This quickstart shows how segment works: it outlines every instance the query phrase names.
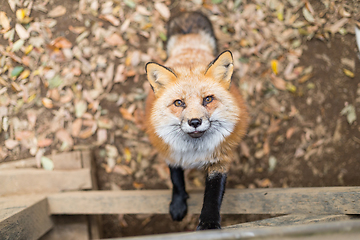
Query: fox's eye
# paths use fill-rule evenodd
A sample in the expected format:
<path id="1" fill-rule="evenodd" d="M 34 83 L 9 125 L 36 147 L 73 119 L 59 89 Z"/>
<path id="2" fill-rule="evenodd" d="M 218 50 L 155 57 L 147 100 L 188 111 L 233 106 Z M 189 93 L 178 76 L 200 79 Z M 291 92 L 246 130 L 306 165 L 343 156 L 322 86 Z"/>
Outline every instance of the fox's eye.
<path id="1" fill-rule="evenodd" d="M 204 98 L 203 101 L 203 105 L 205 106 L 210 103 L 214 100 L 214 97 L 212 96 L 208 96 Z"/>
<path id="2" fill-rule="evenodd" d="M 174 105 L 177 107 L 183 107 L 185 105 L 184 102 L 178 99 L 179 100 L 175 100 L 174 103 Z"/>

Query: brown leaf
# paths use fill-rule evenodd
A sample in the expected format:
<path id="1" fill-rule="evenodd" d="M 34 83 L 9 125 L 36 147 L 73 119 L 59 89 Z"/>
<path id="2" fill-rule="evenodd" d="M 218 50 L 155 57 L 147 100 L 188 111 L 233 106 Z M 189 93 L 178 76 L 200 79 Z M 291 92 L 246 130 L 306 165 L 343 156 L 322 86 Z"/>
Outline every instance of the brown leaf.
<path id="1" fill-rule="evenodd" d="M 65 94 L 60 97 L 60 102 L 63 103 L 67 103 L 71 101 L 74 95 L 70 88 L 67 88 Z"/>
<path id="2" fill-rule="evenodd" d="M 28 39 L 30 37 L 30 33 L 20 24 L 18 22 L 15 26 L 15 29 L 20 39 Z"/>
<path id="3" fill-rule="evenodd" d="M 115 76 L 114 78 L 114 82 L 116 83 L 120 82 L 124 82 L 126 79 L 125 69 L 125 65 L 123 64 L 119 64 L 116 70 Z"/>
<path id="4" fill-rule="evenodd" d="M 19 131 L 15 132 L 15 139 L 19 141 L 27 139 L 34 137 L 34 132 L 32 131 L 28 131 L 24 130 L 26 131 Z"/>
<path id="5" fill-rule="evenodd" d="M 303 83 L 309 80 L 313 75 L 314 74 L 310 73 L 308 74 L 307 74 L 301 77 L 298 81 L 299 83 Z"/>
<path id="6" fill-rule="evenodd" d="M 56 7 L 51 10 L 48 14 L 48 16 L 54 18 L 59 17 L 65 14 L 66 12 L 66 8 L 64 6 L 60 5 Z"/>
<path id="7" fill-rule="evenodd" d="M 136 11 L 142 15 L 149 16 L 151 15 L 151 12 L 147 10 L 147 9 L 146 7 L 141 5 L 137 5 L 136 7 Z"/>
<path id="8" fill-rule="evenodd" d="M 11 139 L 7 139 L 9 140 L 5 140 L 5 147 L 10 150 L 14 149 L 19 143 L 18 141 Z"/>
<path id="9" fill-rule="evenodd" d="M 57 138 L 62 142 L 66 142 L 68 146 L 69 147 L 71 148 L 74 144 L 73 138 L 71 136 L 65 129 L 61 129 L 56 132 L 56 138 Z"/>
<path id="10" fill-rule="evenodd" d="M 1 11 L 0 12 L 0 24 L 4 30 L 5 31 L 6 31 L 11 28 L 10 22 L 5 12 Z"/>
<path id="11" fill-rule="evenodd" d="M 263 151 L 264 155 L 268 155 L 270 152 L 269 138 L 267 138 L 269 137 L 265 138 L 263 146 Z"/>
<path id="12" fill-rule="evenodd" d="M 71 135 L 75 137 L 79 136 L 79 134 L 81 130 L 82 124 L 82 119 L 78 118 L 72 123 L 72 131 Z"/>
<path id="13" fill-rule="evenodd" d="M 156 2 L 154 5 L 155 9 L 160 13 L 162 17 L 166 19 L 166 20 L 169 19 L 170 15 L 170 11 L 168 7 L 163 3 L 159 2 Z"/>
<path id="14" fill-rule="evenodd" d="M 98 129 L 97 132 L 97 142 L 98 144 L 102 144 L 106 142 L 108 138 L 107 134 L 107 130 L 105 129 Z"/>
<path id="15" fill-rule="evenodd" d="M 290 139 L 295 132 L 296 130 L 297 132 L 297 128 L 296 127 L 293 127 L 289 128 L 286 132 L 286 138 L 289 139 Z"/>
<path id="16" fill-rule="evenodd" d="M 261 180 L 257 179 L 256 178 L 255 182 L 259 187 L 263 188 L 267 187 L 271 187 L 272 185 L 272 181 L 271 183 L 270 179 L 266 178 Z"/>
<path id="17" fill-rule="evenodd" d="M 114 33 L 109 37 L 105 38 L 105 40 L 109 45 L 113 46 L 117 46 L 124 45 L 125 43 L 125 42 L 121 36 L 116 33 Z"/>
<path id="18" fill-rule="evenodd" d="M 122 115 L 124 119 L 131 121 L 134 121 L 134 118 L 130 112 L 125 108 L 121 107 L 119 110 Z"/>
<path id="19" fill-rule="evenodd" d="M 72 47 L 72 43 L 67 39 L 64 37 L 58 37 L 52 41 L 51 42 L 50 44 L 57 48 L 61 49 L 64 48 L 70 48 Z"/>
<path id="20" fill-rule="evenodd" d="M 113 172 L 116 173 L 117 173 L 124 176 L 131 175 L 133 172 L 131 168 L 129 166 L 125 165 L 115 165 L 113 169 Z"/>
<path id="21" fill-rule="evenodd" d="M 79 133 L 79 138 L 85 139 L 88 138 L 94 134 L 95 132 L 92 127 L 89 127 Z"/>
<path id="22" fill-rule="evenodd" d="M 276 120 L 272 118 L 270 122 L 270 125 L 268 129 L 267 128 L 267 133 L 269 134 L 274 133 L 278 131 L 279 131 L 280 127 L 279 124 L 281 123 L 281 119 L 276 119 Z"/>
<path id="23" fill-rule="evenodd" d="M 29 110 L 26 112 L 28 121 L 30 128 L 36 127 L 35 126 L 37 118 L 37 114 L 36 111 L 32 110 Z"/>
<path id="24" fill-rule="evenodd" d="M 78 27 L 74 27 L 70 25 L 68 28 L 71 32 L 78 34 L 80 34 L 86 30 L 86 27 L 80 27 L 82 26 Z"/>
<path id="25" fill-rule="evenodd" d="M 45 107 L 50 109 L 53 108 L 53 104 L 51 99 L 47 98 L 42 98 L 42 103 Z"/>
<path id="26" fill-rule="evenodd" d="M 141 189 L 145 187 L 145 185 L 141 183 L 135 182 L 133 182 L 133 187 L 137 189 Z"/>
<path id="27" fill-rule="evenodd" d="M 115 17 L 112 15 L 99 15 L 99 18 L 105 20 L 109 22 L 113 25 L 115 26 L 119 26 L 120 25 L 120 21 Z"/>
<path id="28" fill-rule="evenodd" d="M 328 28 L 327 30 L 334 34 L 339 31 L 339 29 L 345 25 L 349 20 L 348 18 L 343 18 L 339 20 Z"/>
<path id="29" fill-rule="evenodd" d="M 250 149 L 247 144 L 243 141 L 240 143 L 241 150 L 241 154 L 246 157 L 249 158 L 250 156 Z"/>
<path id="30" fill-rule="evenodd" d="M 60 99 L 60 94 L 58 89 L 56 88 L 52 89 L 50 89 L 48 90 L 49 96 L 52 100 L 57 101 L 61 100 Z"/>
<path id="31" fill-rule="evenodd" d="M 286 90 L 286 83 L 282 78 L 278 77 L 274 76 L 276 75 L 271 75 L 271 81 L 276 88 L 280 90 Z"/>
<path id="32" fill-rule="evenodd" d="M 52 139 L 45 138 L 43 139 L 38 139 L 37 144 L 38 147 L 42 148 L 47 147 L 51 145 L 53 141 Z"/>

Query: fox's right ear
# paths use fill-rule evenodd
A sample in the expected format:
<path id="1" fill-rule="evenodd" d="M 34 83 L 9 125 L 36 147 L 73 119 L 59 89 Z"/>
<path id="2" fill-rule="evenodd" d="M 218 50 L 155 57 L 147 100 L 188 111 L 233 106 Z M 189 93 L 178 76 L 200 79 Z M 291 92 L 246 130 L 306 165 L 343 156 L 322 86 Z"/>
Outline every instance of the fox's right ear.
<path id="1" fill-rule="evenodd" d="M 231 79 L 233 72 L 233 58 L 232 53 L 228 50 L 226 50 L 217 57 L 214 61 L 209 64 L 208 68 L 205 72 L 205 76 L 211 77 L 213 79 L 217 80 L 217 81 L 222 83 L 227 89 L 230 87 Z"/>
<path id="2" fill-rule="evenodd" d="M 152 62 L 150 62 L 146 64 L 145 69 L 147 74 L 147 78 L 150 83 L 151 86 L 155 93 L 156 94 L 159 89 L 160 89 L 177 78 L 174 72 L 170 69 L 166 67 L 159 64 Z"/>

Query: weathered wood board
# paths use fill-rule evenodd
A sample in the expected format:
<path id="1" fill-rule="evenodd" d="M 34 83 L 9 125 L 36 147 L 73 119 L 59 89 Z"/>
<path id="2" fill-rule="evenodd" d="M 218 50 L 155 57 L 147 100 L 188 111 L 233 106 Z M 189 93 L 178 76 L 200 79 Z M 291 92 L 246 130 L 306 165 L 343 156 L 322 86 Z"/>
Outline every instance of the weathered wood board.
<path id="1" fill-rule="evenodd" d="M 67 152 L 50 155 L 45 156 L 49 158 L 53 161 L 55 170 L 76 169 L 81 169 L 82 167 L 82 158 L 83 154 L 84 156 L 90 153 L 90 151 L 75 151 L 71 152 Z M 25 168 L 36 168 L 37 166 L 37 162 L 35 158 L 27 158 L 29 159 L 25 159 L 13 161 L 2 163 L 0 163 L 0 170 L 8 169 Z"/>
<path id="2" fill-rule="evenodd" d="M 296 240 L 300 239 L 315 240 L 339 240 L 337 239 L 355 240 L 360 239 L 360 220 L 352 220 L 346 221 L 324 223 L 318 223 L 280 227 L 272 227 L 241 229 L 228 229 L 216 230 L 200 231 L 187 233 L 165 234 L 147 236 L 123 238 L 118 238 L 118 240 L 184 240 L 182 239 L 191 240 L 230 240 L 241 239 L 284 240 L 289 240 L 291 239 Z M 333 238 L 332 236 L 336 236 L 338 238 Z"/>
<path id="3" fill-rule="evenodd" d="M 0 239 L 2 240 L 25 239 L 32 240 L 40 237 L 53 227 L 53 223 L 48 210 L 48 204 L 45 196 L 31 195 L 27 196 L 5 197 L 0 198 Z"/>
<path id="4" fill-rule="evenodd" d="M 350 220 L 360 219 L 360 215 L 346 215 L 342 214 L 334 215 L 315 215 L 293 214 L 282 216 L 261 220 L 234 225 L 225 227 L 224 229 L 235 229 L 256 228 L 276 226 L 286 226 L 293 225 L 291 226 L 302 224 L 318 223 L 323 222 L 330 222 Z"/>
<path id="5" fill-rule="evenodd" d="M 33 169 L 9 169 L 0 171 L 0 181 L 1 185 L 0 190 L 0 196 L 9 195 L 18 193 L 20 194 L 33 193 L 54 192 L 75 190 L 88 189 L 92 188 L 90 169 L 64 170 L 56 170 L 50 171 L 42 169 Z"/>
<path id="6" fill-rule="evenodd" d="M 234 189 L 228 189 L 225 195 L 221 210 L 222 214 L 289 214 L 293 213 L 302 214 L 360 214 L 360 187 L 328 187 L 326 188 L 300 188 L 278 189 L 246 189 L 242 190 Z M 142 190 L 140 191 L 102 191 L 80 192 L 70 192 L 54 194 L 48 196 L 49 205 L 51 213 L 56 214 L 137 214 L 141 213 L 168 214 L 168 206 L 171 199 L 171 191 L 167 190 Z M 202 193 L 193 193 L 188 200 L 189 213 L 200 213 L 203 197 Z"/>
<path id="7" fill-rule="evenodd" d="M 71 239 L 76 240 L 90 240 L 89 231 L 87 217 L 83 215 L 79 215 L 75 216 L 53 216 L 54 227 L 38 240 L 67 240 Z"/>

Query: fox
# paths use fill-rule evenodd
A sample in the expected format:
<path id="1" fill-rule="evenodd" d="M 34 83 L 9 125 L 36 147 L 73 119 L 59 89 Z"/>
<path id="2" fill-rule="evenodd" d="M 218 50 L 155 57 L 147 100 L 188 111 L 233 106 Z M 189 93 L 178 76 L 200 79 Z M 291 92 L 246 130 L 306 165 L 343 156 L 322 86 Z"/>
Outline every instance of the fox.
<path id="1" fill-rule="evenodd" d="M 212 25 L 208 17 L 200 12 L 183 12 L 171 18 L 167 24 L 167 41 L 166 45 L 167 59 L 163 65 L 155 62 L 148 62 L 145 66 L 147 79 L 151 87 L 146 101 L 145 114 L 146 132 L 150 142 L 164 159 L 169 167 L 172 186 L 172 198 L 169 208 L 170 215 L 174 221 L 181 221 L 187 213 L 187 200 L 189 196 L 185 187 L 184 170 L 193 168 L 202 169 L 205 174 L 205 189 L 202 209 L 196 230 L 217 229 L 221 228 L 220 210 L 225 190 L 227 176 L 234 151 L 246 133 L 248 125 L 248 113 L 246 105 L 237 87 L 231 82 L 234 66 L 232 54 L 228 49 L 217 56 L 217 42 Z"/>

